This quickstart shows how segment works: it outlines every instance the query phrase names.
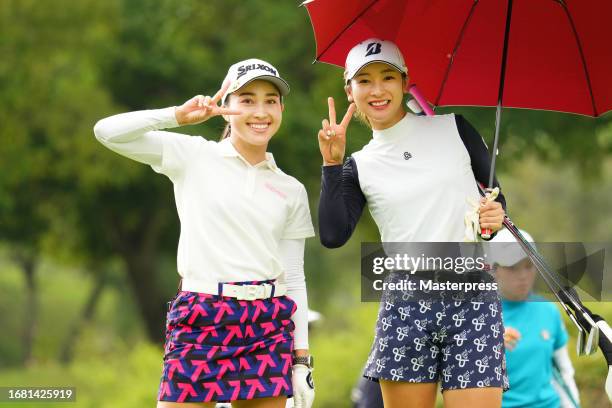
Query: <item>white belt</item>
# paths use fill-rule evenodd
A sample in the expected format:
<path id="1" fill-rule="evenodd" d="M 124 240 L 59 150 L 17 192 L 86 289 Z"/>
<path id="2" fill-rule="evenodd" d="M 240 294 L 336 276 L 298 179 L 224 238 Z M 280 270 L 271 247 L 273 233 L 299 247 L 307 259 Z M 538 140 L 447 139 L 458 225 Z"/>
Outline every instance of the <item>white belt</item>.
<path id="1" fill-rule="evenodd" d="M 181 288 L 184 291 L 196 292 L 216 295 L 220 295 L 219 288 L 222 292 L 221 295 L 235 298 L 239 300 L 250 300 L 263 299 L 282 296 L 286 294 L 287 290 L 285 284 L 275 284 L 265 283 L 257 285 L 237 285 L 224 283 L 220 285 L 217 283 L 195 279 L 183 278 Z"/>

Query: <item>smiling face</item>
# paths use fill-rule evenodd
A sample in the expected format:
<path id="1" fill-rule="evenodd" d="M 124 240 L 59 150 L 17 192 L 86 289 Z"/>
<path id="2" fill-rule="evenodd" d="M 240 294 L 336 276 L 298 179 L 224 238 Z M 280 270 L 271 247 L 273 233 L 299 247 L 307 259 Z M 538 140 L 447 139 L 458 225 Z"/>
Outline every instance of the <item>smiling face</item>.
<path id="1" fill-rule="evenodd" d="M 231 137 L 236 138 L 236 142 L 254 146 L 266 146 L 271 138 L 278 130 L 281 124 L 283 107 L 278 89 L 272 84 L 264 80 L 256 80 L 247 84 L 230 95 L 228 102 L 228 108 L 242 111 L 242 114 L 238 115 L 225 116 L 231 125 Z"/>
<path id="2" fill-rule="evenodd" d="M 376 130 L 386 129 L 394 125 L 404 117 L 405 111 L 402 104 L 407 84 L 401 73 L 386 63 L 372 63 L 359 70 L 346 88 L 347 96 L 354 101 L 359 111 L 366 115 L 372 128 Z"/>
<path id="3" fill-rule="evenodd" d="M 497 281 L 500 286 L 500 291 L 504 298 L 513 301 L 521 301 L 527 299 L 527 298 L 533 287 L 536 275 L 536 270 L 533 264 L 529 258 L 525 258 L 516 264 L 510 267 L 497 266 L 495 272 Z"/>

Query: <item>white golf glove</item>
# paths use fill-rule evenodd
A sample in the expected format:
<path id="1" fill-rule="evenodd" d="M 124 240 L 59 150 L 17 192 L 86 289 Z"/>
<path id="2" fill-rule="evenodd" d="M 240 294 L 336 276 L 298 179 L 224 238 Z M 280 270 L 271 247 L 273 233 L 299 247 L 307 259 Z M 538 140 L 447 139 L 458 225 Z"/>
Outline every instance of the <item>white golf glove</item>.
<path id="1" fill-rule="evenodd" d="M 311 408 L 315 397 L 314 384 L 312 377 L 312 370 L 303 364 L 297 364 L 292 367 L 293 375 L 292 377 L 293 389 L 294 408 Z"/>

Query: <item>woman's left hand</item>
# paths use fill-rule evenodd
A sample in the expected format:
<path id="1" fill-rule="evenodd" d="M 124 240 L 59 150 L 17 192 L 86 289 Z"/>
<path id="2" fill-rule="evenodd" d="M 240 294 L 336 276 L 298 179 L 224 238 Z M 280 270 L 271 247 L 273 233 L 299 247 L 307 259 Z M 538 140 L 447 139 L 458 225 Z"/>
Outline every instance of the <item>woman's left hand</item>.
<path id="1" fill-rule="evenodd" d="M 502 228 L 503 222 L 505 216 L 505 212 L 500 202 L 494 201 L 487 202 L 483 197 L 481 200 L 481 206 L 479 210 L 479 223 L 481 229 L 490 229 L 494 232 L 499 230 Z"/>
<path id="2" fill-rule="evenodd" d="M 314 384 L 312 378 L 312 370 L 304 364 L 297 364 L 292 367 L 293 373 L 292 379 L 293 389 L 294 408 L 311 408 L 315 397 Z"/>

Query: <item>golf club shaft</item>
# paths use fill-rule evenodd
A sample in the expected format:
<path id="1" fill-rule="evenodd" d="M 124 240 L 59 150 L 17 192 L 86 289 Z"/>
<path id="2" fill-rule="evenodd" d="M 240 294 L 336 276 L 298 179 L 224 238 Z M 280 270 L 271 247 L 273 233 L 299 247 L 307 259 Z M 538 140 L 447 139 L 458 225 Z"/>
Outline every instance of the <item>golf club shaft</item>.
<path id="1" fill-rule="evenodd" d="M 553 274 L 545 261 L 540 255 L 522 235 L 509 218 L 505 216 L 503 223 L 521 246 L 525 252 L 532 261 L 549 288 L 552 290 L 554 295 L 562 306 L 567 314 L 571 317 L 573 322 L 578 323 L 563 299 L 560 296 L 558 292 L 562 292 L 571 302 L 575 310 L 579 311 L 589 324 L 596 325 L 589 313 L 585 311 L 578 300 L 570 293 L 555 279 Z M 496 155 L 498 147 L 499 131 L 501 119 L 501 103 L 497 105 L 496 118 L 496 126 L 494 142 L 491 161 L 491 168 L 489 178 L 489 186 L 492 186 L 495 172 L 494 168 L 496 161 Z M 415 85 L 411 85 L 409 92 L 415 99 L 428 116 L 435 115 L 433 111 L 423 96 Z M 486 196 L 485 190 L 478 184 L 481 195 Z"/>
<path id="2" fill-rule="evenodd" d="M 533 263 L 548 287 L 552 290 L 554 295 L 558 300 L 565 311 L 569 316 L 574 317 L 572 312 L 566 304 L 566 300 L 559 295 L 559 292 L 564 294 L 567 299 L 571 302 L 573 309 L 580 313 L 585 320 L 592 326 L 597 326 L 589 313 L 583 308 L 579 300 L 575 298 L 573 294 L 569 292 L 555 279 L 554 274 L 546 262 L 534 248 L 523 236 L 507 215 L 505 216 L 503 223 L 506 228 L 515 238 L 521 247 Z M 480 193 L 484 196 L 485 192 L 479 184 Z M 578 323 L 575 318 L 571 321 Z M 591 328 L 585 327 L 586 331 Z"/>

